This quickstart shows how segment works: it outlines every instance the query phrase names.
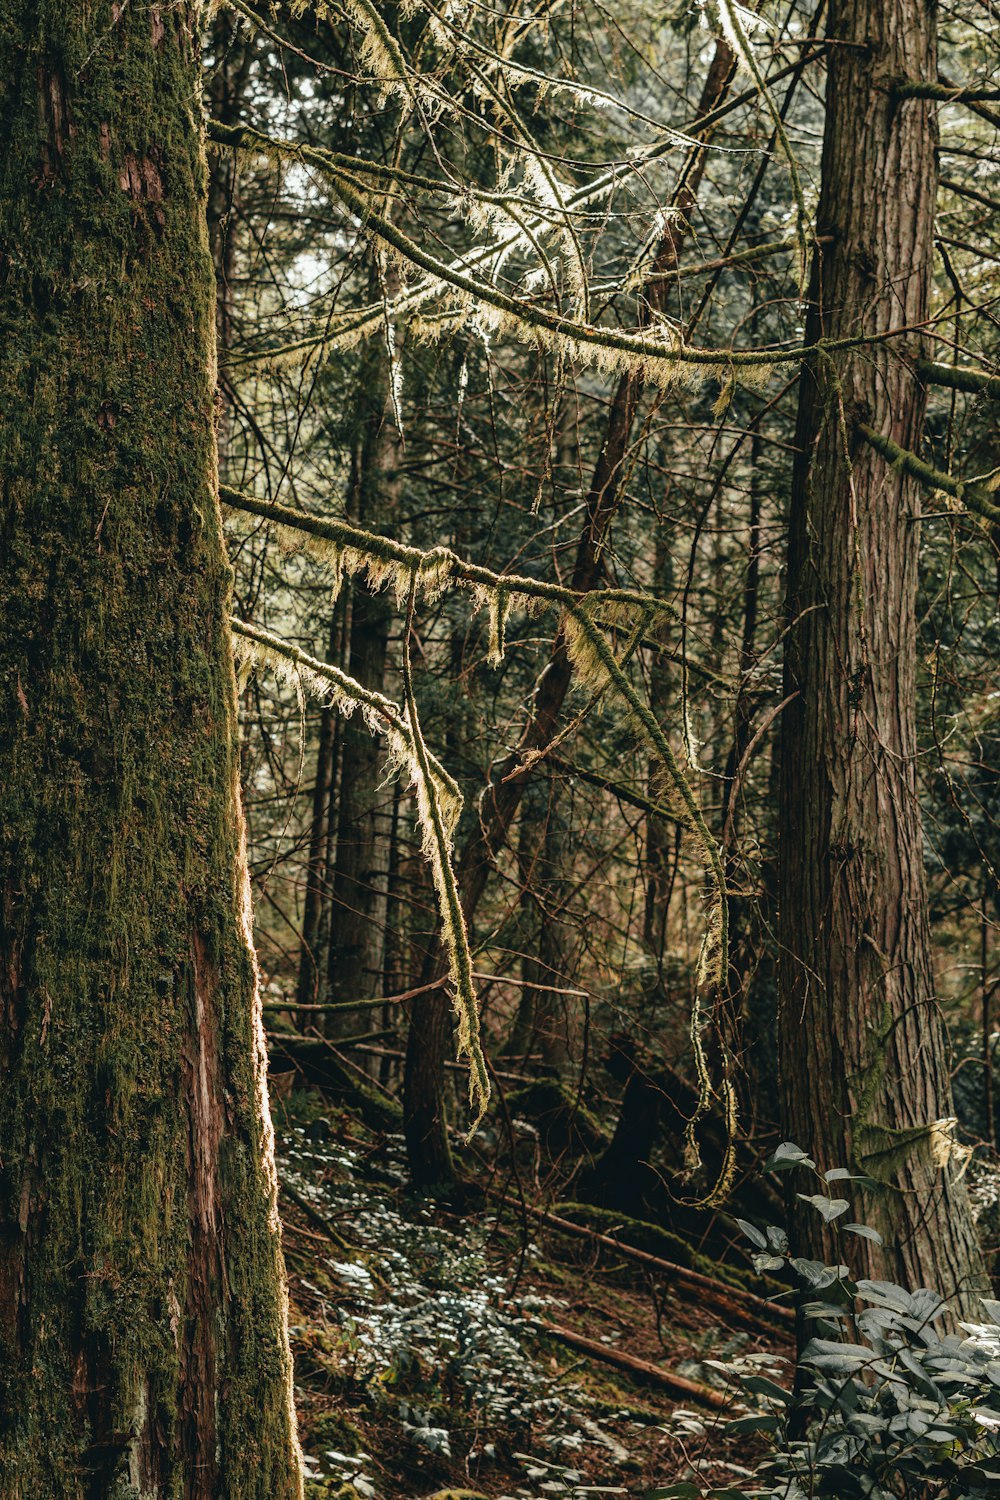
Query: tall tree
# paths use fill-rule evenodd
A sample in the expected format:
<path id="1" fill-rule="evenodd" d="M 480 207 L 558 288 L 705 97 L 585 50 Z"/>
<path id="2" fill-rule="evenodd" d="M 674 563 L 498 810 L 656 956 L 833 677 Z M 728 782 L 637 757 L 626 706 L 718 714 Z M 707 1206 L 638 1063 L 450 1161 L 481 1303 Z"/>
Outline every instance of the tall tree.
<path id="1" fill-rule="evenodd" d="M 327 994 L 336 1004 L 369 998 L 382 987 L 385 937 L 385 883 L 388 849 L 386 838 L 391 814 L 381 805 L 388 799 L 379 785 L 384 767 L 384 748 L 364 724 L 349 719 L 343 726 L 343 755 L 338 802 L 338 822 L 333 883 Z M 348 516 L 364 528 L 391 530 L 395 512 L 398 433 L 395 426 L 386 351 L 376 343 L 366 353 L 359 384 L 356 440 L 353 451 Z M 351 582 L 348 674 L 367 689 L 383 691 L 394 602 L 387 593 L 357 578 Z"/>
<path id="2" fill-rule="evenodd" d="M 951 1092 L 931 963 L 916 765 L 916 600 L 920 499 L 917 483 L 883 461 L 855 432 L 860 421 L 912 451 L 920 446 L 925 398 L 911 365 L 929 309 L 936 187 L 934 106 L 925 100 L 900 98 L 898 84 L 937 80 L 934 7 L 921 0 L 834 0 L 829 14 L 830 56 L 821 188 L 808 341 L 814 343 L 911 328 L 910 342 L 868 342 L 863 350 L 818 348 L 802 374 L 787 581 L 786 694 L 796 694 L 783 725 L 782 825 L 780 894 L 781 1036 L 786 1132 L 828 1167 L 849 1166 L 878 1182 L 865 1196 L 865 1211 L 886 1242 L 859 1246 L 869 1273 L 961 1292 L 981 1282 L 981 1263 L 950 1136 Z M 798 1217 L 799 1244 L 819 1255 L 829 1248 L 823 1224 L 812 1212 Z"/>
<path id="3" fill-rule="evenodd" d="M 301 1495 L 275 1179 L 235 746 L 236 702 L 229 633 L 231 575 L 222 542 L 215 478 L 213 277 L 205 224 L 206 175 L 198 101 L 200 5 L 95 7 L 80 0 L 10 0 L 0 15 L 0 582 L 0 1492 L 11 1499 L 93 1500 L 140 1495 L 156 1500 L 288 1500 Z"/>

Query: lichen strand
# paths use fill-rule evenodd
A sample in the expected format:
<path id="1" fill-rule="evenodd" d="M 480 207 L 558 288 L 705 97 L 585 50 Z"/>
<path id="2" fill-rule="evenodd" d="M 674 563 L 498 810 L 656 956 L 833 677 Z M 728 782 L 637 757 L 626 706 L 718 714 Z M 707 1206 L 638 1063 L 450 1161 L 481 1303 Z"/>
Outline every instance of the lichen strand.
<path id="1" fill-rule="evenodd" d="M 212 281 L 204 227 L 205 178 L 198 111 L 197 5 L 102 5 L 78 0 L 9 0 L 0 13 L 0 680 L 0 1454 L 0 1493 L 8 1500 L 289 1500 L 301 1496 L 275 1188 L 234 750 L 235 702 L 228 625 L 231 585 L 214 488 Z"/>

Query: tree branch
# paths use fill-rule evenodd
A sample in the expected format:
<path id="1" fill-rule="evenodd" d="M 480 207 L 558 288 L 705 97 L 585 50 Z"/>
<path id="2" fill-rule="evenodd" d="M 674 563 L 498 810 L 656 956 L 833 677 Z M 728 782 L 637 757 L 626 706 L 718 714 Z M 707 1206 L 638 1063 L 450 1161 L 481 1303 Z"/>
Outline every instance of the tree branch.
<path id="1" fill-rule="evenodd" d="M 858 424 L 856 431 L 894 467 L 928 487 L 949 494 L 966 507 L 994 523 L 1000 523 L 1000 506 L 996 505 L 983 488 L 974 484 L 964 484 L 946 473 L 938 470 L 911 452 L 902 448 L 891 439 L 880 434 L 864 424 Z"/>
<path id="2" fill-rule="evenodd" d="M 973 394 L 984 394 L 994 397 L 1000 397 L 1000 378 L 982 371 L 919 359 L 914 364 L 918 375 L 928 383 L 945 387 Z"/>

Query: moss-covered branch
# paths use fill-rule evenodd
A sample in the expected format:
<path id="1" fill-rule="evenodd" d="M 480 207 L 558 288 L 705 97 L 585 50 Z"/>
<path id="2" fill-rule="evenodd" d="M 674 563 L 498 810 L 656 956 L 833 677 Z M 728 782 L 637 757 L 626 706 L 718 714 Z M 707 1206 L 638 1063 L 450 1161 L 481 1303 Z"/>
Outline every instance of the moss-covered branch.
<path id="1" fill-rule="evenodd" d="M 924 360 L 918 360 L 915 367 L 918 374 L 925 382 L 972 394 L 982 394 L 994 397 L 1000 397 L 1000 378 L 983 371 Z"/>
<path id="2" fill-rule="evenodd" d="M 531 602 L 556 608 L 572 608 L 584 597 L 558 585 L 517 574 L 502 574 L 466 560 L 443 546 L 426 551 L 330 517 L 319 518 L 279 503 L 261 500 L 222 484 L 219 495 L 224 506 L 259 518 L 318 542 L 320 553 L 340 562 L 348 571 L 365 566 L 371 573 L 373 563 L 382 571 L 382 580 L 391 573 L 396 580 L 417 570 L 435 591 L 451 581 L 472 589 L 482 603 L 481 590 L 503 592 L 510 604 Z M 593 604 L 650 610 L 676 618 L 676 611 L 666 601 L 625 589 L 609 589 L 590 592 L 586 597 Z"/>
<path id="3" fill-rule="evenodd" d="M 228 124 L 210 118 L 205 125 L 206 140 L 218 149 L 268 158 L 276 162 L 293 162 L 312 167 L 324 174 L 347 173 L 386 188 L 401 187 L 453 197 L 465 203 L 473 201 L 491 206 L 506 207 L 517 201 L 517 194 L 485 191 L 470 183 L 461 184 L 379 163 L 363 157 L 338 152 L 306 143 L 278 138 L 245 124 Z M 543 222 L 560 217 L 543 206 L 532 202 L 531 213 Z"/>
<path id="4" fill-rule="evenodd" d="M 260 627 L 234 618 L 232 628 L 240 655 L 295 675 L 296 682 L 332 702 L 349 716 L 359 706 L 371 732 L 385 731 L 389 745 L 389 771 L 406 766 L 417 793 L 418 816 L 423 833 L 423 848 L 433 875 L 441 910 L 445 947 L 449 957 L 458 1027 L 459 1050 L 470 1062 L 470 1097 L 479 1119 L 486 1110 L 490 1094 L 490 1084 L 479 1033 L 479 1023 L 467 931 L 462 914 L 452 862 L 453 837 L 463 801 L 457 784 L 427 747 L 422 735 L 410 678 L 409 665 L 404 653 L 405 714 L 385 696 L 364 686 L 333 665 L 325 663 Z M 410 571 L 410 604 L 411 612 L 420 568 Z"/>
<path id="5" fill-rule="evenodd" d="M 486 1111 L 492 1089 L 482 1046 L 467 927 L 452 863 L 452 848 L 455 820 L 447 821 L 440 800 L 427 794 L 432 787 L 431 758 L 422 734 L 412 680 L 410 646 L 416 602 L 416 571 L 411 576 L 402 659 L 402 673 L 405 709 L 413 743 L 420 818 L 424 831 L 423 847 L 432 871 L 440 908 L 444 946 L 448 955 L 458 1024 L 458 1053 L 469 1058 L 469 1099 L 475 1113 L 471 1131 L 475 1130 Z"/>
<path id="6" fill-rule="evenodd" d="M 949 103 L 975 103 L 1000 101 L 1000 88 L 995 87 L 979 88 L 968 88 L 946 84 L 942 81 L 933 82 L 907 81 L 896 86 L 894 93 L 898 99 L 912 99 L 919 98 L 936 100 Z"/>
<path id="7" fill-rule="evenodd" d="M 369 187 L 358 179 L 359 169 L 338 165 L 333 154 L 281 142 L 243 126 L 228 143 L 235 147 L 304 161 L 303 151 L 310 149 L 314 163 L 323 170 L 335 194 L 350 212 L 406 263 L 431 275 L 434 284 L 421 289 L 419 300 L 408 291 L 401 296 L 403 309 L 447 286 L 477 307 L 481 317 L 488 311 L 498 332 L 512 332 L 547 347 L 551 346 L 600 369 L 640 373 L 652 383 L 666 388 L 682 373 L 752 370 L 763 371 L 811 356 L 818 346 L 828 353 L 861 348 L 896 338 L 908 329 L 893 329 L 874 336 L 861 335 L 813 345 L 768 346 L 752 349 L 716 349 L 685 345 L 679 328 L 670 322 L 658 325 L 658 338 L 583 321 L 502 290 L 478 272 L 477 264 L 501 251 L 501 241 L 472 251 L 461 261 L 443 262 L 376 208 Z M 356 327 L 350 319 L 345 333 L 365 335 L 375 323 L 364 309 Z M 337 336 L 328 334 L 313 341 L 301 341 L 294 349 L 333 342 Z M 223 142 L 223 127 L 210 126 L 219 145 Z M 361 176 L 371 176 L 368 163 L 362 164 Z"/>
<path id="8" fill-rule="evenodd" d="M 943 471 L 938 470 L 914 454 L 902 448 L 891 439 L 876 432 L 865 424 L 858 424 L 856 431 L 894 467 L 928 487 L 948 494 L 972 511 L 993 523 L 1000 523 L 1000 508 L 981 485 L 962 483 Z"/>

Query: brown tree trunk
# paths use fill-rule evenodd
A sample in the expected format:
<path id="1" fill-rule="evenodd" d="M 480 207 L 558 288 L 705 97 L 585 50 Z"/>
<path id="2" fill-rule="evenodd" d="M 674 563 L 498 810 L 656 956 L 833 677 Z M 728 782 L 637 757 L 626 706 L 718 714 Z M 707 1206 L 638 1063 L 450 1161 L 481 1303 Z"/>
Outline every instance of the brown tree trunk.
<path id="1" fill-rule="evenodd" d="M 662 817 L 651 813 L 646 817 L 644 859 L 645 899 L 643 930 L 644 942 L 657 969 L 651 999 L 654 1007 L 668 997 L 667 956 L 667 927 L 669 903 L 676 866 L 678 829 Z M 649 702 L 652 713 L 662 722 L 666 716 L 674 685 L 674 671 L 666 651 L 671 630 L 670 622 L 659 622 L 651 628 L 662 648 L 653 655 L 649 671 Z M 658 596 L 667 597 L 673 580 L 672 536 L 668 535 L 666 524 L 661 522 L 656 529 L 653 586 Z M 662 764 L 652 761 L 649 770 L 649 797 L 656 805 L 664 801 L 665 781 Z"/>
<path id="2" fill-rule="evenodd" d="M 324 706 L 321 712 L 316 758 L 305 881 L 297 993 L 298 1005 L 321 1003 L 325 994 L 320 987 L 325 968 L 322 962 L 321 940 L 327 869 L 327 841 L 337 744 L 335 729 L 336 714 L 332 707 Z M 339 639 L 343 617 L 342 600 L 337 600 L 332 613 L 327 661 L 336 662 L 339 654 Z"/>
<path id="3" fill-rule="evenodd" d="M 916 599 L 920 497 L 918 488 L 851 435 L 861 420 L 911 451 L 920 447 L 924 397 L 910 365 L 922 342 L 916 334 L 810 360 L 801 382 L 788 568 L 785 694 L 798 693 L 783 720 L 779 945 L 782 954 L 780 1031 L 786 1132 L 825 1168 L 847 1166 L 878 1180 L 871 1193 L 852 1193 L 855 1214 L 882 1231 L 884 1249 L 864 1240 L 853 1246 L 859 1272 L 953 1293 L 984 1284 L 968 1203 L 950 1147 L 951 1090 L 931 964 L 916 765 Z M 830 13 L 830 59 L 818 235 L 831 237 L 815 264 L 808 339 L 879 334 L 892 327 L 920 328 L 929 311 L 936 181 L 934 105 L 925 101 L 898 101 L 892 89 L 899 79 L 936 79 L 934 8 L 920 0 L 834 0 Z M 819 1216 L 796 1202 L 795 1230 L 802 1253 L 841 1258 Z"/>
<path id="4" fill-rule="evenodd" d="M 210 157 L 207 200 L 209 241 L 216 278 L 216 318 L 217 346 L 220 364 L 217 436 L 220 468 L 225 481 L 226 461 L 232 434 L 231 391 L 225 374 L 225 361 L 233 343 L 234 282 L 237 260 L 236 223 L 240 213 L 238 168 L 234 152 L 216 151 Z M 237 23 L 236 14 L 222 7 L 212 21 L 208 41 L 211 57 L 206 89 L 211 117 L 222 124 L 234 125 L 240 117 L 255 48 L 255 38 Z"/>
<path id="5" fill-rule="evenodd" d="M 294 1425 L 284 1277 L 236 751 L 236 697 L 229 626 L 232 576 L 225 556 L 216 490 L 214 285 L 205 224 L 206 171 L 198 106 L 200 5 L 95 7 L 77 0 L 8 0 L 0 27 L 0 658 L 0 1485 L 4 1500 L 297 1500 L 303 1489 Z"/>
<path id="6" fill-rule="evenodd" d="M 567 987 L 573 936 L 567 920 L 566 907 L 571 892 L 569 843 L 561 803 L 566 791 L 553 777 L 544 775 L 539 789 L 543 802 L 530 817 L 522 804 L 519 856 L 522 902 L 527 919 L 521 962 L 523 986 L 514 1025 L 506 1050 L 514 1056 L 538 1051 L 546 1067 L 559 1071 L 570 1060 L 576 1030 L 570 1007 L 578 1003 L 563 992 Z"/>
<path id="7" fill-rule="evenodd" d="M 391 816 L 391 794 L 379 787 L 385 751 L 380 740 L 372 735 L 357 715 L 341 727 L 342 759 L 338 792 L 336 854 L 333 881 L 327 984 L 328 998 L 339 1003 L 369 997 L 381 984 L 384 961 L 387 841 L 386 834 Z M 389 392 L 386 351 L 375 348 L 366 360 L 360 385 L 359 428 L 349 506 L 350 518 L 362 527 L 378 530 L 391 525 L 395 504 L 396 481 L 394 471 L 398 439 Z M 357 579 L 352 582 L 347 673 L 365 687 L 381 691 L 384 685 L 390 628 L 394 612 L 391 596 Z M 349 1032 L 356 1023 L 348 1013 L 341 1022 Z"/>

